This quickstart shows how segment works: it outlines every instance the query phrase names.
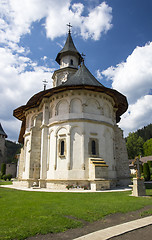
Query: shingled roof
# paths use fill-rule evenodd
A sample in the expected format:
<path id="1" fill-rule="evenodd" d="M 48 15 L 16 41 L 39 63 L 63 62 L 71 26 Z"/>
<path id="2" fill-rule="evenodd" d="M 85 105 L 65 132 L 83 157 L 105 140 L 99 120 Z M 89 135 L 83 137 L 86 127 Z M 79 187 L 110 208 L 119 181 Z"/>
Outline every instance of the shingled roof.
<path id="1" fill-rule="evenodd" d="M 61 85 L 66 86 L 70 86 L 83 85 L 87 85 L 103 87 L 103 85 L 93 76 L 85 65 L 84 63 L 83 63 L 76 73 L 74 75 L 70 76 L 66 82 Z"/>
<path id="2" fill-rule="evenodd" d="M 57 63 L 60 64 L 60 60 L 62 56 L 62 55 L 66 54 L 67 56 L 70 52 L 70 54 L 75 54 L 77 55 L 79 59 L 78 64 L 80 64 L 82 60 L 82 56 L 81 55 L 77 50 L 73 42 L 70 31 L 69 31 L 67 39 L 65 44 L 63 48 L 58 54 L 56 58 Z"/>

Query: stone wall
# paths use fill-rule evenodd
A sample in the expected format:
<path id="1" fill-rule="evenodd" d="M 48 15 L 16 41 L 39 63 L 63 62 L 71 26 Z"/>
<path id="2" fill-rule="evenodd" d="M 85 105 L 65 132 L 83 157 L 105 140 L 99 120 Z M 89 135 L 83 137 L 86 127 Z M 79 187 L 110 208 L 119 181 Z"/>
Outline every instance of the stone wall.
<path id="1" fill-rule="evenodd" d="M 0 167 L 1 169 L 1 165 L 2 163 L 6 163 L 6 159 L 7 161 L 6 156 L 6 150 L 5 141 L 5 137 L 1 135 L 0 136 Z"/>
<path id="2" fill-rule="evenodd" d="M 129 164 L 127 151 L 125 139 L 123 137 L 123 131 L 117 126 L 114 127 L 115 137 L 115 155 L 116 163 L 117 181 L 117 185 L 123 185 L 125 186 L 130 184 L 130 175 Z"/>

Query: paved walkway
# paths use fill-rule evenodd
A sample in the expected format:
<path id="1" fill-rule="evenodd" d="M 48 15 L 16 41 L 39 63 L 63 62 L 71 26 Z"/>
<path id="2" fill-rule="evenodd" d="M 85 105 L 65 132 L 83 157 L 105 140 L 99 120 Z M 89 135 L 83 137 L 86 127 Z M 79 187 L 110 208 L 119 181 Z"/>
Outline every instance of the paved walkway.
<path id="1" fill-rule="evenodd" d="M 119 236 L 125 233 L 142 228 L 146 226 L 152 225 L 152 216 L 148 216 L 150 217 L 144 217 L 146 218 L 139 219 L 125 223 L 111 227 L 101 230 L 88 234 L 84 236 L 78 237 L 80 238 L 76 238 L 73 240 L 106 240 L 116 236 Z"/>
<path id="2" fill-rule="evenodd" d="M 130 188 L 119 188 L 107 190 L 96 191 L 90 190 L 86 190 L 79 188 L 81 189 L 76 189 L 76 188 L 68 190 L 69 189 L 57 189 L 41 188 L 35 187 L 31 188 L 21 187 L 16 187 L 12 185 L 0 185 L 0 187 L 9 188 L 18 190 L 29 191 L 45 192 L 62 192 L 77 193 L 87 193 L 91 192 L 90 193 L 94 192 L 98 193 L 99 192 L 113 192 L 128 191 L 133 190 Z"/>

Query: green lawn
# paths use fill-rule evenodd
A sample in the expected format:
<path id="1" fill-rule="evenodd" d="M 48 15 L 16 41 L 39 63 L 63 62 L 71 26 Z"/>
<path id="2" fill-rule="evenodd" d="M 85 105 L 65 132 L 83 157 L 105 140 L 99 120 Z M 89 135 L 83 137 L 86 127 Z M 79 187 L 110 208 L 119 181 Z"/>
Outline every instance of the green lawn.
<path id="1" fill-rule="evenodd" d="M 0 180 L 0 185 L 12 185 L 12 181 L 8 181 Z"/>
<path id="2" fill-rule="evenodd" d="M 82 224 L 81 219 L 88 221 L 94 221 L 98 220 L 107 215 L 118 212 L 123 212 L 123 213 L 136 210 L 141 208 L 147 205 L 152 205 L 152 193 L 152 189 L 148 189 L 147 192 L 151 197 L 138 197 L 138 198 L 129 196 L 132 192 L 122 192 L 100 193 L 53 193 L 37 192 L 19 191 L 11 189 L 5 188 L 0 188 L 0 214 L 1 218 L 0 225 L 0 240 L 13 239 L 23 239 L 29 236 L 35 235 L 39 233 L 44 234 L 51 232 L 53 233 L 58 232 L 64 231 L 70 228 L 75 228 L 83 225 Z"/>

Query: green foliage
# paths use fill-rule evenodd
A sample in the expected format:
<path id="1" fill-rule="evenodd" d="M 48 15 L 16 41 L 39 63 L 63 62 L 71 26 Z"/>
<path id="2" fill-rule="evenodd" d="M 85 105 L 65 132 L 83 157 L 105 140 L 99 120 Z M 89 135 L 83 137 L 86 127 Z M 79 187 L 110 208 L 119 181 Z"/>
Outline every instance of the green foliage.
<path id="1" fill-rule="evenodd" d="M 143 128 L 136 131 L 136 134 L 139 136 L 137 137 L 141 136 L 143 138 L 144 142 L 151 138 L 152 138 L 152 124 L 150 124 L 148 125 Z"/>
<path id="2" fill-rule="evenodd" d="M 140 173 L 141 175 L 143 172 L 143 165 L 141 164 L 139 165 Z"/>
<path id="3" fill-rule="evenodd" d="M 147 163 L 148 163 L 150 174 L 150 180 L 152 180 L 152 161 L 148 161 Z"/>
<path id="4" fill-rule="evenodd" d="M 10 174 L 6 175 L 3 175 L 3 178 L 5 181 L 8 180 L 10 181 L 12 177 L 12 175 Z"/>
<path id="5" fill-rule="evenodd" d="M 2 176 L 5 175 L 6 171 L 6 164 L 4 163 L 2 163 L 1 168 L 1 172 Z"/>
<path id="6" fill-rule="evenodd" d="M 135 133 L 129 133 L 129 135 L 126 139 L 126 143 L 128 154 L 129 159 L 133 159 L 136 157 L 134 156 L 142 155 L 143 153 L 143 146 L 144 142 L 142 138 Z"/>
<path id="7" fill-rule="evenodd" d="M 143 172 L 145 180 L 145 181 L 149 181 L 150 179 L 150 172 L 148 163 L 144 163 L 143 166 Z"/>
<path id="8" fill-rule="evenodd" d="M 16 163 L 17 161 L 17 160 L 15 156 L 16 156 L 16 154 L 20 153 L 21 145 L 15 142 L 9 141 L 11 140 L 6 140 L 6 145 L 5 143 L 7 150 L 7 162 L 9 163 L 13 163 L 11 162 Z"/>
<path id="9" fill-rule="evenodd" d="M 152 138 L 148 140 L 143 144 L 143 146 L 144 156 L 148 156 L 152 155 Z"/>
<path id="10" fill-rule="evenodd" d="M 104 217 L 104 216 L 118 212 L 122 212 L 123 213 L 140 209 L 147 205 L 152 205 L 152 198 L 144 198 L 140 197 L 138 198 L 129 196 L 131 192 L 127 192 L 91 193 L 57 193 L 33 192 L 19 191 L 6 188 L 0 188 L 0 194 L 1 198 L 0 202 L 1 206 L 1 219 L 5 219 L 5 221 L 0 221 L 0 235 L 2 240 L 15 239 L 25 239 L 30 236 L 33 236 L 37 234 L 41 234 L 61 232 L 65 231 L 71 228 L 75 228 L 83 226 L 83 220 L 91 222 L 98 220 Z"/>

